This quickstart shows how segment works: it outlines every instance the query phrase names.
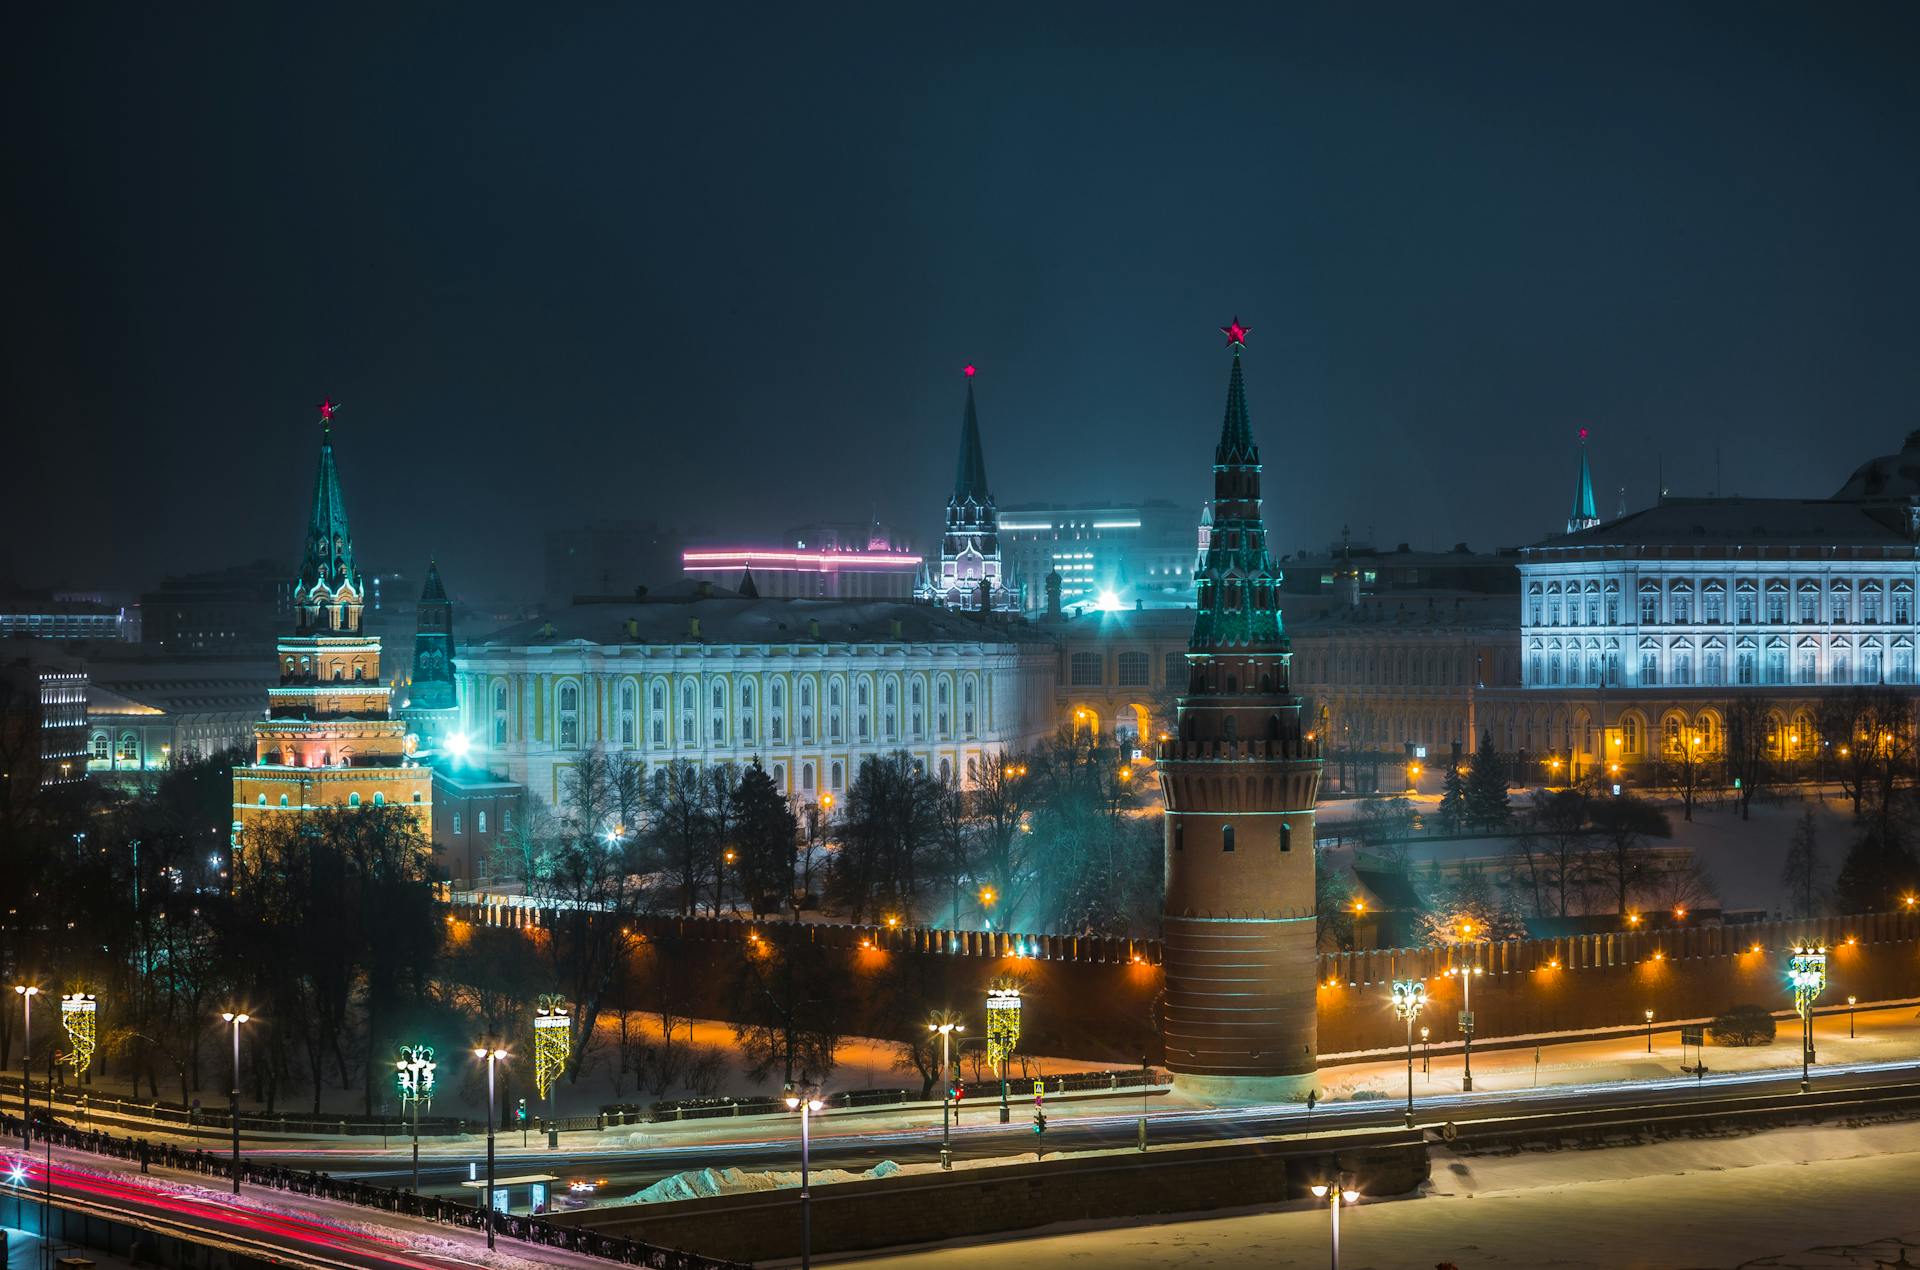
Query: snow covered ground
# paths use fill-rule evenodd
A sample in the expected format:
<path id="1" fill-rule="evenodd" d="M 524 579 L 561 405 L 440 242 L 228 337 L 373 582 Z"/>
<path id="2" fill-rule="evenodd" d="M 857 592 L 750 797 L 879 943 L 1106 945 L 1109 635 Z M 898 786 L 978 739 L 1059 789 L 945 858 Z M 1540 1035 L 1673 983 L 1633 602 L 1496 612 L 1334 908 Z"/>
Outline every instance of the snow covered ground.
<path id="1" fill-rule="evenodd" d="M 1697 804 L 1692 822 L 1684 821 L 1679 803 L 1660 802 L 1673 823 L 1673 838 L 1648 840 L 1651 848 L 1689 848 L 1708 875 L 1721 907 L 1730 910 L 1758 909 L 1783 914 L 1789 902 L 1780 876 L 1792 836 L 1806 810 L 1814 811 L 1818 853 L 1827 883 L 1832 883 L 1856 834 L 1850 802 L 1829 791 L 1824 799 L 1811 792 L 1806 799 L 1753 806 L 1750 820 L 1741 820 L 1735 808 L 1711 809 Z M 1465 860 L 1502 861 L 1513 851 L 1512 837 L 1408 842 L 1409 859 L 1417 869 L 1431 859 L 1446 863 Z M 1351 819 L 1348 801 L 1321 805 L 1318 829 L 1323 835 Z M 1352 848 L 1333 848 L 1328 859 L 1339 865 L 1351 864 Z M 1437 798 L 1424 795 L 1418 802 L 1429 815 L 1437 808 Z M 1525 803 L 1525 791 L 1513 791 L 1516 809 Z"/>
<path id="2" fill-rule="evenodd" d="M 1513 1267 L 1567 1269 L 1774 1267 L 1873 1270 L 1902 1256 L 1920 1266 L 1920 1123 L 1884 1126 L 1790 1129 L 1743 1137 L 1469 1160 L 1436 1153 L 1429 1195 L 1359 1204 L 1342 1212 L 1341 1266 L 1347 1270 L 1412 1270 L 1451 1263 L 1463 1270 Z M 960 1270 L 1017 1265 L 1026 1270 L 1074 1267 L 1125 1270 L 1172 1266 L 1254 1270 L 1328 1265 L 1329 1216 L 1318 1204 L 1287 1209 L 1095 1230 L 1065 1228 L 1028 1238 L 860 1259 L 863 1270 Z"/>

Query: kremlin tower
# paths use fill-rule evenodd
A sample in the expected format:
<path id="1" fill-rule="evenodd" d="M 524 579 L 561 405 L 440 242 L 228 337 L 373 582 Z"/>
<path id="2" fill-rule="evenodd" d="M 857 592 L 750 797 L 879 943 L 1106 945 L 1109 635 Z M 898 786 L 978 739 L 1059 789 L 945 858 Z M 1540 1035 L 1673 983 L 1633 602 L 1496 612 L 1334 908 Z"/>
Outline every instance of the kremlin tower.
<path id="1" fill-rule="evenodd" d="M 422 832 L 431 832 L 431 781 L 429 769 L 414 764 L 405 723 L 391 715 L 389 686 L 381 678 L 380 641 L 362 629 L 365 583 L 356 563 L 336 466 L 330 426 L 336 407 L 329 401 L 321 404 L 322 440 L 303 561 L 293 591 L 294 630 L 278 639 L 279 683 L 269 691 L 267 718 L 255 725 L 256 761 L 234 769 L 234 831 L 237 849 L 245 849 L 247 831 L 278 816 L 324 808 L 392 804 L 414 807 Z"/>
<path id="2" fill-rule="evenodd" d="M 1259 451 L 1253 440 L 1240 360 L 1248 330 L 1236 320 L 1223 331 L 1233 352 L 1225 419 L 1215 455 L 1209 534 L 1197 579 L 1196 618 L 1187 653 L 1188 683 L 1176 706 L 1176 735 L 1158 746 L 1158 769 L 1166 803 L 1164 940 L 1166 988 L 1160 1018 L 1168 1065 L 1180 1089 L 1210 1100 L 1299 1097 L 1316 1084 L 1316 912 L 1314 810 L 1322 763 L 1316 737 L 1302 731 L 1300 698 L 1289 692 L 1290 645 L 1278 609 L 1279 573 L 1269 556 L 1262 514 Z"/>
<path id="3" fill-rule="evenodd" d="M 1005 586 L 998 537 L 997 508 L 989 489 L 974 394 L 975 366 L 964 367 L 967 391 L 954 491 L 948 503 L 938 576 L 925 575 L 917 590 L 918 598 L 949 608 L 964 610 L 1018 611 L 1021 597 Z"/>

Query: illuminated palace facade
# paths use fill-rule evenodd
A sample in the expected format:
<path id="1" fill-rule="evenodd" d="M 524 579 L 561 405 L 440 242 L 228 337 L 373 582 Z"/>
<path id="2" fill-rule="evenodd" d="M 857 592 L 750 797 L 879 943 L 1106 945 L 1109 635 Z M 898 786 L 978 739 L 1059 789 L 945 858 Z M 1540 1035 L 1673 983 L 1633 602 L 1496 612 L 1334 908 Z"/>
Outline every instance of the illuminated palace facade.
<path id="1" fill-rule="evenodd" d="M 1054 645 L 1021 622 L 905 602 L 857 602 L 745 596 L 714 584 L 688 581 L 656 594 L 583 602 L 468 645 L 457 662 L 463 727 L 491 768 L 504 771 L 553 805 L 564 802 L 566 773 L 595 748 L 656 767 L 679 758 L 703 765 L 760 761 L 780 789 L 802 804 L 845 793 L 864 758 L 905 750 L 925 771 L 967 778 L 988 755 L 1028 746 L 1053 732 Z"/>
<path id="2" fill-rule="evenodd" d="M 1817 700 L 1850 687 L 1888 685 L 1911 690 L 1915 684 L 1915 586 L 1920 583 L 1920 432 L 1899 453 L 1868 461 L 1830 499 L 1671 499 L 1612 521 L 1575 527 L 1521 553 L 1521 689 L 1485 706 L 1498 748 L 1550 750 L 1581 767 L 1598 761 L 1630 767 L 1654 761 L 1684 743 L 1718 755 L 1725 745 L 1726 702 L 1735 695 L 1760 694 L 1770 703 L 1769 742 L 1778 760 L 1811 757 Z"/>
<path id="3" fill-rule="evenodd" d="M 267 717 L 254 726 L 255 761 L 233 768 L 235 846 L 245 848 L 248 832 L 278 816 L 321 808 L 397 804 L 413 808 L 423 832 L 431 833 L 431 778 L 429 769 L 415 763 L 406 723 L 392 715 L 389 686 L 382 678 L 380 639 L 367 634 L 361 624 L 367 589 L 356 563 L 329 430 L 333 406 L 322 406 L 322 442 L 303 559 L 293 596 L 293 631 L 277 640 L 278 682 L 269 689 Z"/>
<path id="4" fill-rule="evenodd" d="M 1240 359 L 1246 329 L 1236 321 L 1224 330 L 1234 351 L 1225 420 L 1215 455 L 1211 535 L 1197 574 L 1196 604 L 1174 734 L 1157 745 L 1159 779 L 1165 799 L 1164 997 L 1159 1014 L 1167 1061 L 1179 1088 L 1206 1098 L 1297 1097 L 1316 1085 L 1316 928 L 1315 803 L 1322 766 L 1316 737 L 1303 726 L 1301 700 L 1289 688 L 1291 649 L 1279 609 L 1281 574 L 1269 555 L 1262 507 L 1260 454 L 1252 438 Z"/>

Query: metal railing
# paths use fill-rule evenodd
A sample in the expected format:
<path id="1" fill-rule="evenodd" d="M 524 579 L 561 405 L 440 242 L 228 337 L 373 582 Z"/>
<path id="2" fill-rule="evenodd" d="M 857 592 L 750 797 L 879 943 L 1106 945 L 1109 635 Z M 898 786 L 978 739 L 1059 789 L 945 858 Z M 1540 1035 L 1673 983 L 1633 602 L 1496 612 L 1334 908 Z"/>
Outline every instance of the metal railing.
<path id="1" fill-rule="evenodd" d="M 496 1235 L 654 1270 L 745 1270 L 745 1264 L 662 1247 L 581 1227 L 558 1225 L 540 1217 L 486 1211 L 469 1204 L 273 1164 L 258 1164 L 242 1159 L 239 1180 L 255 1186 L 344 1203 L 468 1229 L 484 1230 L 490 1216 Z M 33 1132 L 61 1147 L 140 1163 L 142 1173 L 157 1167 L 231 1179 L 234 1171 L 230 1156 L 70 1127 L 36 1114 Z M 17 1115 L 0 1115 L 0 1134 L 18 1135 L 21 1127 Z"/>

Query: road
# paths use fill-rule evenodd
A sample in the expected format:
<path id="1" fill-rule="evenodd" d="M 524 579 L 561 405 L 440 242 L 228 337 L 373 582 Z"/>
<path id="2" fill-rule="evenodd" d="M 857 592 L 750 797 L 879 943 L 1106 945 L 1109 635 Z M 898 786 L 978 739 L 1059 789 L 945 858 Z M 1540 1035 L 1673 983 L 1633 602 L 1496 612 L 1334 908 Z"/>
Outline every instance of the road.
<path id="1" fill-rule="evenodd" d="M 1689 1076 L 1418 1097 L 1417 1123 L 1430 1126 L 1574 1110 L 1624 1109 L 1707 1100 L 1720 1096 L 1791 1092 L 1798 1087 L 1798 1069 L 1710 1074 L 1703 1082 Z M 595 1150 L 520 1150 L 517 1132 L 499 1138 L 497 1168 L 502 1174 L 537 1169 L 568 1179 L 604 1179 L 601 1198 L 621 1197 L 671 1174 L 697 1169 L 798 1170 L 799 1143 L 795 1138 L 748 1138 Z M 1404 1101 L 1334 1102 L 1309 1114 L 1300 1103 L 1223 1109 L 1156 1108 L 1150 1116 L 1149 1140 L 1160 1145 L 1403 1125 Z M 1044 1136 L 1031 1132 L 1031 1103 L 1014 1103 L 1012 1124 L 1001 1126 L 994 1105 L 967 1107 L 952 1137 L 955 1160 L 983 1159 L 1026 1153 L 1128 1148 L 1134 1145 L 1139 1109 L 1123 1102 L 1109 1112 L 1051 1119 Z M 844 1120 L 824 1120 L 813 1130 L 812 1166 L 860 1171 L 887 1160 L 903 1163 L 938 1160 L 940 1129 L 885 1127 L 859 1129 Z M 321 1149 L 287 1146 L 258 1153 L 278 1162 L 387 1185 L 410 1185 L 412 1167 L 404 1153 L 383 1155 L 352 1147 Z M 1866 1089 L 1911 1082 L 1920 1075 L 1920 1058 L 1833 1065 L 1816 1069 L 1817 1090 Z M 421 1165 L 423 1193 L 453 1195 L 468 1176 L 468 1156 L 424 1155 Z M 470 1158 L 484 1161 L 483 1146 Z"/>
<path id="2" fill-rule="evenodd" d="M 318 1270 L 444 1270 L 457 1265 L 485 1265 L 484 1234 L 418 1223 L 415 1231 L 405 1229 L 408 1220 L 378 1213 L 382 1231 L 365 1225 L 374 1214 L 336 1204 L 330 1216 L 294 1211 L 300 1198 L 273 1191 L 271 1210 L 246 1195 L 237 1200 L 197 1183 L 171 1181 L 159 1173 L 146 1180 L 124 1175 L 116 1162 L 56 1149 L 51 1163 L 54 1203 L 72 1210 L 142 1224 L 156 1231 L 274 1261 L 289 1262 Z M 30 1158 L 14 1154 L 0 1155 L 0 1221 L 36 1223 L 34 1215 L 13 1212 L 8 1205 L 37 1208 L 45 1190 L 47 1157 L 37 1154 Z M 605 1263 L 543 1247 L 540 1260 L 579 1267 L 605 1267 Z M 422 1251 L 407 1235 L 425 1236 L 445 1249 Z"/>

